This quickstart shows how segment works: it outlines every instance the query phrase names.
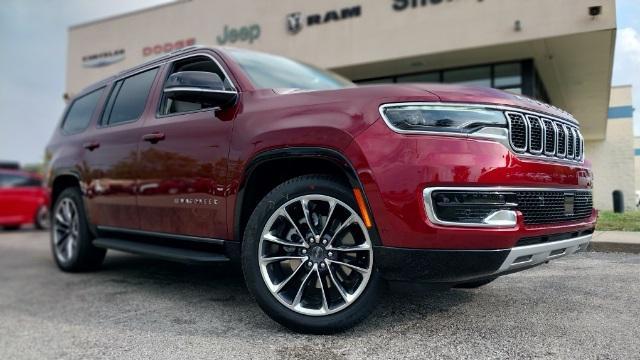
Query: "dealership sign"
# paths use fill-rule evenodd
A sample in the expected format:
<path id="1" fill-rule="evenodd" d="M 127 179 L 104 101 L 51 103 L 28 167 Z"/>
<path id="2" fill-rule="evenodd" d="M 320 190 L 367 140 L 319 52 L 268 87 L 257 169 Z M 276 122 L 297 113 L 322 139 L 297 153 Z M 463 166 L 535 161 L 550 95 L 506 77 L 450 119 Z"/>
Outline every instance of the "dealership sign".
<path id="1" fill-rule="evenodd" d="M 82 66 L 88 68 L 93 68 L 106 66 L 121 61 L 125 58 L 125 49 L 117 49 L 112 51 L 106 51 L 94 54 L 88 55 L 82 57 Z"/>
<path id="2" fill-rule="evenodd" d="M 360 5 L 334 10 L 330 10 L 323 13 L 319 13 L 303 16 L 303 14 L 299 12 L 290 13 L 286 18 L 286 23 L 287 29 L 290 33 L 295 34 L 299 32 L 303 28 L 303 24 L 309 27 L 353 18 L 360 17 L 362 12 Z"/>
<path id="3" fill-rule="evenodd" d="M 143 47 L 143 56 L 158 55 L 171 52 L 185 47 L 195 45 L 197 39 L 193 38 L 186 39 L 170 42 L 160 43 L 154 45 Z"/>
<path id="4" fill-rule="evenodd" d="M 245 42 L 252 43 L 259 38 L 261 34 L 261 30 L 260 26 L 256 24 L 254 24 L 247 26 L 243 26 L 239 28 L 231 28 L 226 25 L 224 26 L 223 33 L 216 38 L 219 45 L 224 45 L 228 43 Z"/>
<path id="5" fill-rule="evenodd" d="M 429 5 L 436 5 L 440 4 L 444 2 L 450 2 L 453 0 L 393 0 L 392 8 L 396 11 L 403 11 L 408 9 L 421 7 L 425 7 Z"/>

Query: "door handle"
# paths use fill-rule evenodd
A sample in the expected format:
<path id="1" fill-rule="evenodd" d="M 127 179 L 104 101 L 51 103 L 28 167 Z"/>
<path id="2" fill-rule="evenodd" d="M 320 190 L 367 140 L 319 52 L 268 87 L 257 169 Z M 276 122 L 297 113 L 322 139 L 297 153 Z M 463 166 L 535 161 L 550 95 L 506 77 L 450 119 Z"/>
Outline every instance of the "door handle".
<path id="1" fill-rule="evenodd" d="M 83 147 L 88 150 L 91 151 L 92 151 L 100 147 L 100 145 L 98 142 L 92 141 L 93 142 L 88 142 L 83 144 Z"/>
<path id="2" fill-rule="evenodd" d="M 143 135 L 142 139 L 145 141 L 152 143 L 150 144 L 155 144 L 159 142 L 160 141 L 165 139 L 165 134 L 160 132 L 156 132 L 152 133 Z"/>

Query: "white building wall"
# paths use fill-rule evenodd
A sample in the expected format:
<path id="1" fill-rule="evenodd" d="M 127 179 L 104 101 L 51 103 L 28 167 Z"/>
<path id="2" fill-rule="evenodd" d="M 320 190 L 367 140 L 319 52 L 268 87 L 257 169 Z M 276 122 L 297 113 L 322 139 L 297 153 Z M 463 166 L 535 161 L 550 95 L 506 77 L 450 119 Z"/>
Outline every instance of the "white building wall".
<path id="1" fill-rule="evenodd" d="M 607 130 L 605 140 L 587 141 L 585 144 L 586 158 L 592 162 L 594 177 L 594 207 L 600 210 L 613 210 L 612 195 L 613 190 L 622 190 L 624 197 L 626 210 L 635 210 L 636 172 L 634 154 L 633 115 L 628 116 L 632 102 L 631 91 L 631 86 L 612 87 L 610 102 L 609 118 L 607 122 Z"/>

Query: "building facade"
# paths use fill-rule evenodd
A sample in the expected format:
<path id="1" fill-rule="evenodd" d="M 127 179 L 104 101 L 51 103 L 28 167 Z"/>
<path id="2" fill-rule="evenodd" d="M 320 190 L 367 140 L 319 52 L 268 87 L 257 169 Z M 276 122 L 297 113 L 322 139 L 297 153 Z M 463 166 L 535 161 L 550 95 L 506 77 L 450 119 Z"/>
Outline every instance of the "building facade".
<path id="1" fill-rule="evenodd" d="M 631 86 L 620 86 L 611 88 L 610 106 L 608 112 L 605 139 L 585 141 L 585 154 L 592 163 L 594 175 L 594 206 L 601 210 L 613 210 L 612 192 L 616 190 L 623 191 L 626 210 L 636 210 L 635 194 L 637 177 L 636 176 L 636 162 L 634 152 L 635 141 L 633 123 L 632 90 Z"/>
<path id="2" fill-rule="evenodd" d="M 615 0 L 561 0 L 298 0 L 238 0 L 232 1 L 180 0 L 169 4 L 71 27 L 69 31 L 66 92 L 70 97 L 89 84 L 137 64 L 180 48 L 195 44 L 241 47 L 279 54 L 333 70 L 358 83 L 423 82 L 467 83 L 493 87 L 543 100 L 571 112 L 579 121 L 588 146 L 587 154 L 598 168 L 604 156 L 595 153 L 608 148 L 606 137 L 624 123 L 617 121 L 607 121 L 616 28 Z M 605 207 L 607 194 L 596 195 L 598 204 Z"/>

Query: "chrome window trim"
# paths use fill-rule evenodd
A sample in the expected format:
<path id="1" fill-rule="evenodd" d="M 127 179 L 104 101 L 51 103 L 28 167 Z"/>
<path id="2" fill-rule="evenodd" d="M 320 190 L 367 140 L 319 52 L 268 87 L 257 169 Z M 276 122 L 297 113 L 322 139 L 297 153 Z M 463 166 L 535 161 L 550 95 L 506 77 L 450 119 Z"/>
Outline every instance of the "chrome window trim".
<path id="1" fill-rule="evenodd" d="M 579 128 L 579 124 L 570 120 L 564 119 L 551 115 L 539 112 L 510 106 L 475 103 L 421 102 L 394 102 L 383 104 L 379 106 L 379 114 L 388 127 L 396 133 L 406 135 L 425 135 L 442 136 L 493 141 L 500 143 L 519 157 L 528 160 L 535 160 L 562 164 L 579 165 L 584 162 L 584 156 L 579 160 L 571 160 L 556 156 L 558 145 L 558 137 L 557 124 L 562 124 L 574 127 Z M 547 153 L 536 155 L 518 152 L 515 151 L 510 144 L 508 126 L 504 128 L 497 127 L 491 128 L 485 128 L 474 133 L 468 134 L 450 132 L 405 130 L 396 128 L 384 114 L 384 110 L 390 107 L 400 107 L 402 106 L 440 106 L 463 107 L 473 107 L 477 108 L 520 113 L 524 116 L 529 115 L 533 115 L 551 121 L 554 127 L 555 141 L 553 154 Z"/>
<path id="2" fill-rule="evenodd" d="M 528 122 L 529 128 L 529 143 L 528 141 L 529 152 L 534 155 L 538 155 L 542 154 L 544 150 L 545 140 L 546 134 L 544 126 L 539 117 L 531 115 L 525 114 L 526 121 Z M 540 127 L 541 131 L 541 146 L 540 150 L 534 150 L 532 146 L 532 140 L 533 138 L 531 132 L 531 125 L 532 119 L 537 122 Z"/>
<path id="3" fill-rule="evenodd" d="M 423 190 L 423 200 L 425 207 L 425 211 L 430 222 L 437 225 L 453 227 L 488 228 L 516 228 L 519 224 L 505 226 L 489 224 L 467 223 L 445 221 L 438 218 L 434 210 L 433 204 L 432 193 L 440 191 L 479 192 L 497 194 L 508 192 L 528 191 L 555 192 L 559 191 L 566 192 L 585 192 L 592 193 L 592 189 L 588 188 L 563 188 L 509 187 L 466 187 L 462 186 L 460 187 L 428 187 Z"/>
<path id="4" fill-rule="evenodd" d="M 237 94 L 237 92 L 235 91 L 223 90 L 207 89 L 195 87 L 172 87 L 174 88 L 163 89 L 163 93 L 167 93 L 177 91 L 191 91 L 195 92 L 212 93 L 222 93 L 233 94 Z"/>

